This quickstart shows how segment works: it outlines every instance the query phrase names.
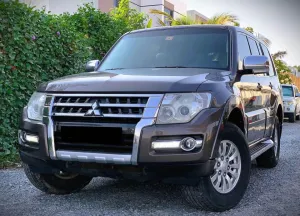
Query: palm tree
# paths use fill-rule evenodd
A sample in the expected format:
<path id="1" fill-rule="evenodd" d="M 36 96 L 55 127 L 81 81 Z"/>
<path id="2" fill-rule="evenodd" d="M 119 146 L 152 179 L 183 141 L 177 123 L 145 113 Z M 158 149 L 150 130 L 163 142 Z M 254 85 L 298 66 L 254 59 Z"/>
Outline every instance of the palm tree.
<path id="1" fill-rule="evenodd" d="M 272 55 L 273 59 L 277 59 L 275 60 L 280 59 L 281 59 L 287 55 L 287 52 L 285 51 L 279 51 L 273 54 Z"/>
<path id="2" fill-rule="evenodd" d="M 150 13 L 155 15 L 164 16 L 165 20 L 166 21 L 170 23 L 170 25 L 174 26 L 179 25 L 186 25 L 205 24 L 217 24 L 224 25 L 230 23 L 234 23 L 234 25 L 239 26 L 238 20 L 236 16 L 231 14 L 227 13 L 218 14 L 216 15 L 204 22 L 196 20 L 194 20 L 189 17 L 183 15 L 180 17 L 176 19 L 175 19 L 167 13 L 159 10 L 153 9 L 152 10 L 151 8 Z M 158 18 L 158 23 L 162 26 L 166 26 L 166 23 L 162 21 L 162 20 Z"/>
<path id="3" fill-rule="evenodd" d="M 180 17 L 175 19 L 167 13 L 159 10 L 154 9 L 150 9 L 150 13 L 156 15 L 163 16 L 167 22 L 163 22 L 159 17 L 158 19 L 158 23 L 162 26 L 166 26 L 167 24 L 165 23 L 168 23 L 172 26 L 181 25 L 188 25 L 215 24 L 224 25 L 232 23 L 235 26 L 239 26 L 238 18 L 234 15 L 229 13 L 224 13 L 218 14 L 214 16 L 206 21 L 202 22 L 203 21 L 194 20 L 189 17 L 183 15 Z M 251 27 L 244 28 L 253 34 L 258 38 L 264 42 L 268 47 L 271 45 L 271 41 L 267 38 L 261 34 L 253 32 L 253 28 Z M 150 22 L 152 23 L 152 21 L 150 18 Z"/>

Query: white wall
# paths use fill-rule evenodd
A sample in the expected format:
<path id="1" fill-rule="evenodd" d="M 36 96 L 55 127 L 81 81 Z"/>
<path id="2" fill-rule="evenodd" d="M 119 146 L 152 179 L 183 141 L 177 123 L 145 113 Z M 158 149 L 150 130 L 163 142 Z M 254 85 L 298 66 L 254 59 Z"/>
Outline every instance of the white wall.
<path id="1" fill-rule="evenodd" d="M 46 11 L 49 11 L 49 1 L 51 0 L 20 0 L 20 2 L 24 3 L 30 6 L 35 6 L 37 10 L 38 9 L 44 9 L 44 7 Z"/>
<path id="2" fill-rule="evenodd" d="M 141 0 L 141 6 L 144 6 L 140 8 L 140 11 L 148 15 L 152 20 L 152 27 L 156 27 L 161 25 L 158 24 L 158 18 L 162 20 L 163 20 L 163 16 L 159 15 L 154 15 L 149 13 L 149 10 L 152 9 L 156 9 L 162 11 L 164 10 L 163 3 L 165 1 L 161 0 Z M 151 6 L 147 7 L 147 5 L 154 5 L 156 6 Z"/>
<path id="3" fill-rule="evenodd" d="M 174 5 L 174 17 L 175 19 L 181 16 L 181 14 L 185 16 L 187 15 L 187 7 L 183 0 L 166 0 L 169 2 Z"/>
<path id="4" fill-rule="evenodd" d="M 56 14 L 60 14 L 67 11 L 67 12 L 71 13 L 75 13 L 77 11 L 78 7 L 83 6 L 81 5 L 88 3 L 92 3 L 95 7 L 94 3 L 94 0 L 50 0 L 49 3 L 49 8 L 51 12 L 51 13 Z"/>
<path id="5" fill-rule="evenodd" d="M 35 6 L 38 10 L 39 9 L 45 8 L 47 12 L 48 11 L 49 11 L 54 14 L 60 14 L 64 12 L 67 12 L 72 13 L 76 12 L 79 6 L 81 6 L 86 3 L 92 3 L 92 5 L 96 8 L 98 8 L 98 1 L 96 0 L 21 0 L 20 2 L 26 3 L 27 4 L 31 6 Z"/>
<path id="6" fill-rule="evenodd" d="M 130 8 L 131 8 L 135 9 L 140 12 L 141 10 L 140 5 L 141 7 L 141 0 L 130 0 L 130 4 L 129 2 Z"/>

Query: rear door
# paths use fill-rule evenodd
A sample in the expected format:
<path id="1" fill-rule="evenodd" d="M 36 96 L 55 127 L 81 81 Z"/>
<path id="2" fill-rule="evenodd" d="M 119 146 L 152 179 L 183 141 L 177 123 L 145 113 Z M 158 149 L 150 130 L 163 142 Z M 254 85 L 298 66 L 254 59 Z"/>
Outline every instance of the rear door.
<path id="1" fill-rule="evenodd" d="M 261 78 L 261 82 L 264 87 L 268 89 L 268 92 L 265 97 L 266 97 L 265 109 L 267 114 L 266 129 L 265 137 L 267 138 L 271 136 L 272 136 L 273 128 L 274 123 L 277 110 L 276 111 L 278 101 L 278 97 L 280 97 L 281 91 L 280 92 L 281 87 L 274 65 L 273 60 L 270 54 L 268 49 L 264 44 L 260 43 L 259 42 L 259 46 L 261 49 L 262 54 L 268 58 L 269 60 L 270 65 L 269 70 L 269 74 Z"/>
<path id="2" fill-rule="evenodd" d="M 266 103 L 265 98 L 262 93 L 263 87 L 260 82 L 260 75 L 249 74 L 251 75 L 242 75 L 240 81 L 235 83 L 235 86 L 240 89 L 242 99 L 245 111 L 247 117 L 248 135 L 247 137 L 248 143 L 251 143 L 259 140 L 263 138 L 265 133 L 266 118 L 265 103 Z M 250 48 L 248 40 L 246 35 L 239 33 L 238 36 L 238 42 L 239 62 L 241 63 L 246 56 L 250 56 L 252 54 Z M 257 47 L 257 52 L 259 52 L 258 49 Z M 257 55 L 257 53 L 254 54 Z"/>

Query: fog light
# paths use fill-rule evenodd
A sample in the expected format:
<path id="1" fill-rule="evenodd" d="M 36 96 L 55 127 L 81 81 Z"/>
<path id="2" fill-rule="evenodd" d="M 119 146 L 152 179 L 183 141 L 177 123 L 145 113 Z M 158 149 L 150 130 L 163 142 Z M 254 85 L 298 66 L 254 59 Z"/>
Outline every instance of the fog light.
<path id="1" fill-rule="evenodd" d="M 152 142 L 152 149 L 156 150 L 160 150 L 175 149 L 180 149 L 180 141 L 171 141 L 163 140 L 159 141 L 160 140 Z"/>
<path id="2" fill-rule="evenodd" d="M 195 139 L 190 137 L 187 137 L 181 140 L 159 140 L 153 141 L 151 146 L 152 148 L 152 149 L 160 151 L 169 150 L 179 150 L 181 149 L 185 151 L 191 151 L 195 149 L 196 148 L 201 148 L 202 146 L 202 140 Z"/>
<path id="3" fill-rule="evenodd" d="M 21 131 L 19 134 L 20 137 L 22 141 L 28 143 L 26 142 L 31 143 L 39 143 L 39 139 L 38 136 L 30 134 L 25 133 L 27 132 Z"/>
<path id="4" fill-rule="evenodd" d="M 201 147 L 202 145 L 202 141 L 198 141 L 193 138 L 189 137 L 186 137 L 188 138 L 184 138 L 180 143 L 180 146 L 182 150 L 187 151 L 191 151 L 195 149 L 197 147 Z"/>
<path id="5" fill-rule="evenodd" d="M 27 134 L 25 132 L 25 136 L 24 137 L 27 142 L 34 143 L 39 143 L 39 139 L 38 136 Z"/>

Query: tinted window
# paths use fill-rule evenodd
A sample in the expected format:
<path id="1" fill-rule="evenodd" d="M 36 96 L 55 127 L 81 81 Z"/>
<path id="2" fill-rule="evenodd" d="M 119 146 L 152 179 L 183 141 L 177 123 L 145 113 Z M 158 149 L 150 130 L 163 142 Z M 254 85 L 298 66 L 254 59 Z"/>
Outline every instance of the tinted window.
<path id="1" fill-rule="evenodd" d="M 244 35 L 238 34 L 238 45 L 239 59 L 240 61 L 244 61 L 243 60 L 246 56 L 250 56 L 251 55 L 248 42 L 247 39 L 248 38 Z"/>
<path id="2" fill-rule="evenodd" d="M 261 47 L 260 47 L 258 42 L 256 42 L 257 48 L 258 46 L 259 54 L 260 55 L 262 55 Z"/>
<path id="3" fill-rule="evenodd" d="M 255 41 L 248 37 L 248 39 L 252 55 L 260 55 L 257 45 Z"/>
<path id="4" fill-rule="evenodd" d="M 267 57 L 268 57 L 270 65 L 269 71 L 269 75 L 272 76 L 274 76 L 275 72 L 274 74 L 274 70 L 271 57 L 268 51 L 267 47 L 262 44 L 261 45 L 263 51 L 263 55 Z"/>
<path id="5" fill-rule="evenodd" d="M 228 30 L 221 29 L 179 28 L 177 28 L 179 29 L 158 30 L 146 31 L 129 34 L 123 37 L 104 60 L 99 69 L 103 71 L 117 68 L 122 69 L 147 68 L 182 67 L 199 68 L 213 68 L 217 69 L 228 70 L 229 66 L 229 34 Z"/>
<path id="6" fill-rule="evenodd" d="M 283 96 L 293 97 L 293 90 L 292 86 L 282 86 L 283 94 Z"/>

